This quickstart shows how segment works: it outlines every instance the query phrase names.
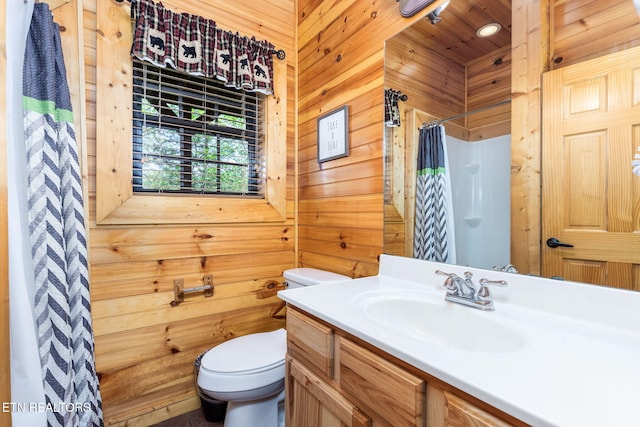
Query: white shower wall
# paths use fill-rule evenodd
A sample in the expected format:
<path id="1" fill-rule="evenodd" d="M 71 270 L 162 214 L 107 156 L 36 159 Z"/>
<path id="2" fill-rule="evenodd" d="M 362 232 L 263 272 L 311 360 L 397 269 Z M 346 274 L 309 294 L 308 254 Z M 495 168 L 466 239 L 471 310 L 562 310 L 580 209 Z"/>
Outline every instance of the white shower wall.
<path id="1" fill-rule="evenodd" d="M 26 158 L 22 103 L 22 79 L 26 40 L 30 25 L 34 4 L 34 0 L 10 0 L 6 3 L 7 13 L 7 20 L 5 24 L 6 38 L 12 42 L 6 45 L 7 69 L 6 90 L 7 113 L 6 117 L 7 129 L 7 144 L 8 218 L 10 313 L 11 393 L 12 409 L 12 426 L 47 427 L 47 412 L 28 410 L 33 405 L 45 405 L 45 399 L 33 308 L 35 290 L 28 223 L 26 191 L 22 190 L 27 188 Z M 27 408 L 27 410 L 19 410 L 15 408 Z"/>
<path id="2" fill-rule="evenodd" d="M 457 264 L 489 269 L 494 266 L 503 266 L 510 263 L 510 167 L 511 161 L 510 134 L 485 140 L 473 142 L 467 142 L 447 135 L 447 154 L 450 168 L 456 241 Z"/>

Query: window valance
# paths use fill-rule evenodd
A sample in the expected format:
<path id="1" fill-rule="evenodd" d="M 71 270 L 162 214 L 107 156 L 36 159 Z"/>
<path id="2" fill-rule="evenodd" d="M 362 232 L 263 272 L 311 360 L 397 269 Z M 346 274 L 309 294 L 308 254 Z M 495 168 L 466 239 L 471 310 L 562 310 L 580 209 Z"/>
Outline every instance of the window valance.
<path id="1" fill-rule="evenodd" d="M 237 89 L 273 94 L 273 58 L 274 46 L 267 41 L 261 41 L 218 28 L 213 20 L 186 13 L 177 13 L 167 9 L 160 3 L 155 3 L 151 0 L 133 0 L 131 8 L 132 17 L 135 21 L 135 26 L 131 54 L 136 57 L 162 67 L 169 65 L 178 70 L 194 75 L 217 78 L 224 81 L 226 85 Z"/>
<path id="2" fill-rule="evenodd" d="M 388 127 L 399 127 L 401 124 L 400 112 L 398 102 L 401 101 L 406 101 L 407 96 L 400 91 L 392 89 L 385 89 L 385 125 Z"/>

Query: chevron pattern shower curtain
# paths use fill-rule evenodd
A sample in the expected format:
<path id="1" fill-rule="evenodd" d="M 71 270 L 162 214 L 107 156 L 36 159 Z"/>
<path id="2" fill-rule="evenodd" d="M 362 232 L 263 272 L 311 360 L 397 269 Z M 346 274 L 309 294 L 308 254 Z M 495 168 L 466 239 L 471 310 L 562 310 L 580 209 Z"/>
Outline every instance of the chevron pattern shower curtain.
<path id="1" fill-rule="evenodd" d="M 94 343 L 90 310 L 87 251 L 81 183 L 69 90 L 67 83 L 58 25 L 54 23 L 47 4 L 38 2 L 35 6 L 27 40 L 24 67 L 23 100 L 28 179 L 28 201 L 30 232 L 36 291 L 34 305 L 39 349 L 45 394 L 48 426 L 103 426 L 101 401 L 94 359 Z"/>
<path id="2" fill-rule="evenodd" d="M 450 203 L 450 189 L 447 184 L 446 166 L 445 135 L 444 126 L 439 125 L 420 128 L 417 168 L 414 238 L 414 258 L 440 262 L 452 262 L 452 239 Z"/>

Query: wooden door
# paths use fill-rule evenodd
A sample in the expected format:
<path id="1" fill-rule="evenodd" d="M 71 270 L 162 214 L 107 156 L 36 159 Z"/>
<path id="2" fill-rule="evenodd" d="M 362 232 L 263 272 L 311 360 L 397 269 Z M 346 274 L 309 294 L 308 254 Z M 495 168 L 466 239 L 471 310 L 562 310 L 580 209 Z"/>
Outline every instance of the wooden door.
<path id="1" fill-rule="evenodd" d="M 634 48 L 543 74 L 542 211 L 542 272 L 545 277 L 559 276 L 565 279 L 622 288 L 640 290 L 640 176 L 633 175 L 631 163 L 640 144 L 640 48 Z M 574 247 L 549 247 L 546 241 L 553 238 Z"/>

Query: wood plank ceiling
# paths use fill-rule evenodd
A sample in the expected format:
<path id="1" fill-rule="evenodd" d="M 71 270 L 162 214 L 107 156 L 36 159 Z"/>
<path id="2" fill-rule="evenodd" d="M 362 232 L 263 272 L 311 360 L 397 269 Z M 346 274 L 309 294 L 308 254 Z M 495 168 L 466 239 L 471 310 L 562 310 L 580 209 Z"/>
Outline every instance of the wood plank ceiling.
<path id="1" fill-rule="evenodd" d="M 425 46 L 442 54 L 460 64 L 464 65 L 477 58 L 510 44 L 511 40 L 511 0 L 451 0 L 450 5 L 439 15 L 442 19 L 439 23 L 433 24 L 426 18 L 419 21 L 406 31 L 407 36 L 421 42 Z M 499 33 L 488 38 L 481 38 L 476 35 L 476 30 L 484 25 L 493 22 L 498 22 L 502 28 Z"/>

